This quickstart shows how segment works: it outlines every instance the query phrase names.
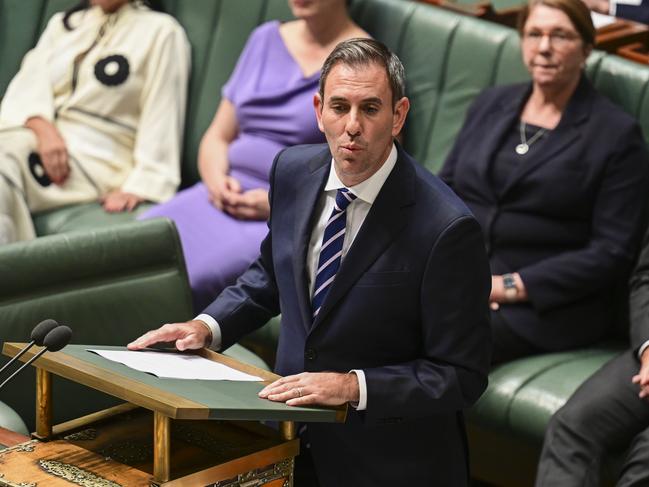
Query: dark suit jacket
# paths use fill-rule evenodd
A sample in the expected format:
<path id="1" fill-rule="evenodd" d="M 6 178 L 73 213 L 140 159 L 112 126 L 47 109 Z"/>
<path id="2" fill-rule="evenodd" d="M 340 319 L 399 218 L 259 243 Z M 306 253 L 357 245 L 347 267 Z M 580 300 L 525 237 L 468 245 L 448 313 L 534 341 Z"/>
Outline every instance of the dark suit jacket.
<path id="1" fill-rule="evenodd" d="M 637 22 L 649 24 L 649 0 L 642 0 L 641 5 L 616 4 L 616 17 L 632 20 Z"/>
<path id="2" fill-rule="evenodd" d="M 440 175 L 468 205 L 482 226 L 493 275 L 519 271 L 529 295 L 530 303 L 501 306 L 500 312 L 515 332 L 543 349 L 558 350 L 585 345 L 602 338 L 613 321 L 611 301 L 616 289 L 625 286 L 641 237 L 649 171 L 646 147 L 637 123 L 618 107 L 597 93 L 586 79 L 582 78 L 556 129 L 549 133 L 540 150 L 530 152 L 511 176 L 503 192 L 497 195 L 489 183 L 489 168 L 505 134 L 519 119 L 521 110 L 531 91 L 531 83 L 489 89 L 476 99 Z"/>
<path id="3" fill-rule="evenodd" d="M 278 154 L 271 173 L 271 215 L 268 235 L 262 244 L 260 256 L 234 286 L 227 289 L 205 310 L 219 322 L 225 348 L 281 311 L 282 323 L 276 370 L 283 375 L 303 372 L 365 370 L 368 390 L 367 411 L 350 410 L 346 424 L 309 424 L 309 435 L 315 464 L 322 486 L 366 486 L 425 485 L 456 487 L 467 485 L 466 448 L 461 410 L 475 402 L 486 387 L 490 355 L 490 337 L 487 308 L 490 285 L 489 269 L 479 225 L 452 191 L 400 150 L 396 166 L 387 179 L 340 268 L 316 321 L 312 323 L 305 264 L 316 204 L 324 188 L 332 157 L 326 145 L 292 147 Z"/>

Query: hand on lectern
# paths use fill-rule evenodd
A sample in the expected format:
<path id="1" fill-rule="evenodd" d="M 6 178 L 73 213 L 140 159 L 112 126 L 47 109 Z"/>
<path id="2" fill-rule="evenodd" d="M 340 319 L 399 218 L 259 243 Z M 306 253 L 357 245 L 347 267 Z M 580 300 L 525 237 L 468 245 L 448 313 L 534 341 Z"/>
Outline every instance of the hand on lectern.
<path id="1" fill-rule="evenodd" d="M 166 324 L 155 330 L 151 330 L 127 345 L 127 348 L 131 350 L 140 350 L 161 342 L 174 342 L 177 350 L 182 351 L 192 349 L 199 349 L 208 346 L 211 341 L 211 333 L 209 328 L 206 324 L 199 320 L 193 320 L 189 322 Z"/>
<path id="2" fill-rule="evenodd" d="M 299 374 L 287 376 L 281 378 L 268 385 L 258 393 L 259 397 L 277 402 L 283 402 L 290 406 L 300 406 L 315 405 L 336 406 L 348 403 L 358 403 L 360 395 L 358 378 L 355 373 L 320 372 L 314 373 L 305 372 Z"/>

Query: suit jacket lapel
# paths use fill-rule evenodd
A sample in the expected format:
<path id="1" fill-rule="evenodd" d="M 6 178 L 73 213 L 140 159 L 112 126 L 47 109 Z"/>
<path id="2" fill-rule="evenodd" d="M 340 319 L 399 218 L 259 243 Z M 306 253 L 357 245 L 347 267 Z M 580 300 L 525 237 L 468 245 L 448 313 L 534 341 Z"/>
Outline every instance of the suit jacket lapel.
<path id="1" fill-rule="evenodd" d="M 299 187 L 296 197 L 295 224 L 293 240 L 294 244 L 293 267 L 297 297 L 303 323 L 306 329 L 310 328 L 312 322 L 311 301 L 308 286 L 306 259 L 314 221 L 314 213 L 317 202 L 323 191 L 329 172 L 331 157 L 330 151 L 323 151 L 307 163 L 309 171 L 306 178 Z"/>
<path id="2" fill-rule="evenodd" d="M 502 198 L 526 175 L 544 165 L 571 145 L 581 136 L 577 126 L 588 117 L 592 99 L 593 88 L 583 75 L 563 114 L 559 123 L 555 129 L 549 133 L 540 150 L 530 152 L 528 157 L 524 156 L 517 168 L 512 174 L 501 194 Z"/>
<path id="3" fill-rule="evenodd" d="M 399 235 L 401 230 L 407 222 L 404 212 L 408 210 L 408 206 L 414 204 L 415 194 L 415 172 L 413 166 L 414 162 L 399 148 L 399 154 L 396 165 L 386 180 L 355 239 L 338 271 L 320 311 L 313 324 L 313 330 L 318 326 L 337 303 L 347 292 L 359 278 L 381 254 L 391 241 Z"/>

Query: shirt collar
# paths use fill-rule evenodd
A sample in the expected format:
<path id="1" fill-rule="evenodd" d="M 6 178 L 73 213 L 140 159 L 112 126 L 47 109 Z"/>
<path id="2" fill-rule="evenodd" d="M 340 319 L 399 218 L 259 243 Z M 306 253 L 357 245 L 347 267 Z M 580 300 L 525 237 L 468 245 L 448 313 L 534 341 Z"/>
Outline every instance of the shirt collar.
<path id="1" fill-rule="evenodd" d="M 391 151 L 386 160 L 379 170 L 367 179 L 356 185 L 349 187 L 350 191 L 360 199 L 372 205 L 382 187 L 395 165 L 397 160 L 397 149 L 393 142 Z M 346 187 L 340 180 L 337 175 L 335 170 L 333 157 L 332 159 L 328 179 L 324 189 L 326 191 L 337 190 Z"/>

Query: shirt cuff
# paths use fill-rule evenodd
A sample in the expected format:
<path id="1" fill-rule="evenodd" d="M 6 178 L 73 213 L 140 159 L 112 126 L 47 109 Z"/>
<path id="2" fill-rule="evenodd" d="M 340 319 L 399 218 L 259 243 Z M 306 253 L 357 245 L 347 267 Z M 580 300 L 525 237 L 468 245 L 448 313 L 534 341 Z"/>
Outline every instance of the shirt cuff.
<path id="1" fill-rule="evenodd" d="M 614 17 L 616 16 L 617 4 L 618 3 L 614 0 L 609 0 L 609 15 L 610 15 Z"/>
<path id="2" fill-rule="evenodd" d="M 642 357 L 643 352 L 649 347 L 649 339 L 642 344 L 638 350 L 638 354 L 637 355 L 640 360 Z"/>
<path id="3" fill-rule="evenodd" d="M 207 314 L 200 314 L 194 319 L 201 321 L 207 325 L 210 330 L 212 335 L 212 339 L 210 343 L 208 348 L 216 351 L 220 350 L 222 340 L 220 327 L 217 321 L 211 316 Z"/>
<path id="4" fill-rule="evenodd" d="M 359 411 L 367 410 L 367 391 L 366 380 L 365 375 L 363 370 L 357 370 L 355 369 L 350 371 L 350 373 L 354 373 L 357 377 L 359 388 L 359 399 L 358 404 L 350 403 L 353 408 Z"/>

